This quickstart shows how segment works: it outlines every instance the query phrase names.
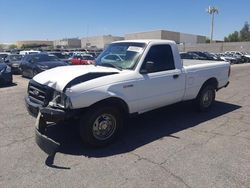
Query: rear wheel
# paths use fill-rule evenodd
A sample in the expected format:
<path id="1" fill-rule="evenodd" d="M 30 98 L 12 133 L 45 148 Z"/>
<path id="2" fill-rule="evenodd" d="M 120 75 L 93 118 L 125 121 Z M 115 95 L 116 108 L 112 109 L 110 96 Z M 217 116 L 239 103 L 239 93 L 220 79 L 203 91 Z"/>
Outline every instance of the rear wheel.
<path id="1" fill-rule="evenodd" d="M 200 111 L 206 111 L 210 109 L 215 99 L 216 92 L 215 91 L 215 87 L 212 85 L 206 85 L 208 86 L 204 86 L 199 93 L 194 102 L 195 102 L 196 108 Z"/>
<path id="2" fill-rule="evenodd" d="M 89 110 L 81 119 L 80 124 L 80 135 L 82 139 L 85 144 L 93 146 L 98 147 L 104 146 L 110 143 L 117 137 L 120 132 L 123 125 L 123 120 L 121 112 L 119 109 L 120 108 L 112 107 L 99 106 Z"/>

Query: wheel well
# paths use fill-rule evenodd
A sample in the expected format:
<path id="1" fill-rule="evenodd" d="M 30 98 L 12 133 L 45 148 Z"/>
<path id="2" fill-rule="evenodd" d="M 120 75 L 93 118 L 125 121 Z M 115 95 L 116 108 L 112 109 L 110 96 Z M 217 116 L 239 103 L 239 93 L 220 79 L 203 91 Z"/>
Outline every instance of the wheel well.
<path id="1" fill-rule="evenodd" d="M 199 91 L 200 94 L 200 92 L 205 86 L 209 85 L 213 85 L 217 91 L 218 87 L 218 83 L 217 79 L 213 77 L 214 78 L 211 78 L 204 82 L 202 86 Z"/>
<path id="2" fill-rule="evenodd" d="M 128 114 L 129 114 L 129 109 L 127 103 L 123 100 L 119 98 L 115 97 L 111 97 L 106 99 L 105 99 L 97 102 L 92 105 L 91 106 L 91 107 L 95 106 L 104 105 L 113 105 L 117 107 L 122 110 L 123 113 Z"/>

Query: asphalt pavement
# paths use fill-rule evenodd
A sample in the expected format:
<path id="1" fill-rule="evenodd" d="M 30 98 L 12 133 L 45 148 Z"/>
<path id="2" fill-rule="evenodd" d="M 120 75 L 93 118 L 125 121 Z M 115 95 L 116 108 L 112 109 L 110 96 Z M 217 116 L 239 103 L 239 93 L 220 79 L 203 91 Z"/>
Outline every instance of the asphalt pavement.
<path id="1" fill-rule="evenodd" d="M 128 120 L 122 136 L 113 144 L 105 148 L 93 149 L 82 145 L 76 129 L 77 120 L 56 125 L 51 130 L 51 135 L 63 144 L 60 150 L 55 156 L 48 157 L 36 144 L 34 138 L 34 131 L 35 119 L 28 114 L 25 108 L 24 101 L 29 80 L 18 75 L 14 75 L 14 82 L 12 86 L 0 88 L 0 187 L 40 187 L 44 188 L 49 187 L 140 187 L 146 188 L 159 187 L 198 187 L 250 187 L 250 82 L 250 63 L 240 65 L 233 65 L 229 86 L 217 93 L 216 101 L 210 112 L 202 113 L 197 113 L 190 102 L 181 103 L 166 107 Z"/>

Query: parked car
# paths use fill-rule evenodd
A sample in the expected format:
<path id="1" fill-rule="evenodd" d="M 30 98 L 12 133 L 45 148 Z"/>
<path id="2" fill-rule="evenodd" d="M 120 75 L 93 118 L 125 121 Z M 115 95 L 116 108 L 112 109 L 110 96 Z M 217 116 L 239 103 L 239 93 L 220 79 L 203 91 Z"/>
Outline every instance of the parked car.
<path id="1" fill-rule="evenodd" d="M 220 54 L 216 54 L 219 58 L 220 56 L 220 60 L 221 59 L 224 61 L 230 62 L 230 64 L 237 64 L 238 62 L 238 60 L 234 57 L 228 56 L 222 53 L 218 53 Z"/>
<path id="2" fill-rule="evenodd" d="M 79 133 L 83 141 L 87 144 L 93 146 L 103 146 L 113 141 L 122 129 L 123 119 L 133 114 L 141 114 L 148 111 L 182 101 L 193 100 L 195 105 L 198 110 L 203 111 L 209 110 L 215 99 L 216 91 L 229 85 L 230 65 L 228 62 L 220 61 L 215 62 L 191 60 L 181 60 L 176 43 L 172 41 L 164 40 L 136 40 L 116 42 L 109 45 L 104 51 L 96 60 L 96 64 L 87 66 L 73 66 L 59 67 L 39 74 L 29 81 L 28 95 L 25 99 L 27 109 L 33 116 L 37 117 L 36 130 L 36 141 L 40 148 L 49 154 L 53 154 L 60 144 L 48 137 L 46 128 L 49 124 L 46 122 L 57 122 L 72 118 L 80 118 Z M 111 62 L 103 61 L 108 54 L 123 55 L 124 59 Z"/>
<path id="3" fill-rule="evenodd" d="M 225 52 L 226 54 L 231 53 L 229 54 L 237 55 L 241 57 L 243 63 L 248 62 L 250 62 L 250 55 L 237 51 L 229 51 Z"/>
<path id="4" fill-rule="evenodd" d="M 102 58 L 102 62 L 109 63 L 117 62 L 122 61 L 123 61 L 123 59 L 120 54 L 106 54 L 108 55 L 104 55 Z"/>
<path id="5" fill-rule="evenodd" d="M 181 59 L 194 59 L 198 60 L 201 59 L 197 54 L 185 52 L 181 52 L 180 55 Z"/>
<path id="6" fill-rule="evenodd" d="M 5 59 L 9 54 L 10 56 L 10 53 L 6 52 L 0 52 L 0 63 L 3 63 Z"/>
<path id="7" fill-rule="evenodd" d="M 74 65 L 84 65 L 95 64 L 95 60 L 93 56 L 91 55 L 86 54 L 84 55 L 77 55 L 73 56 L 73 58 L 71 60 L 71 64 Z"/>
<path id="8" fill-rule="evenodd" d="M 60 66 L 64 66 L 68 65 L 68 63 L 61 61 L 56 56 L 43 53 L 38 53 L 40 54 L 31 54 L 24 56 L 24 57 L 21 62 L 20 66 L 20 70 L 22 74 L 22 76 L 31 78 L 35 76 L 37 74 L 46 70 Z"/>
<path id="9" fill-rule="evenodd" d="M 247 62 L 250 62 L 250 54 L 249 54 L 245 52 L 240 52 L 247 58 Z"/>
<path id="10" fill-rule="evenodd" d="M 199 51 L 189 51 L 189 53 L 192 53 L 197 55 L 203 59 L 201 60 L 215 60 L 214 57 L 211 56 L 207 53 L 206 53 Z"/>
<path id="11" fill-rule="evenodd" d="M 33 50 L 23 50 L 25 51 L 20 51 L 19 54 L 21 55 L 32 54 L 36 54 L 41 53 L 41 51 Z"/>
<path id="12" fill-rule="evenodd" d="M 244 63 L 245 59 L 244 61 L 244 57 L 243 59 L 241 55 L 240 55 L 228 52 L 223 53 L 227 56 L 232 57 L 236 59 L 236 64 L 243 63 Z"/>
<path id="13" fill-rule="evenodd" d="M 4 63 L 0 63 L 0 85 L 3 86 L 1 85 L 11 84 L 13 79 L 12 76 L 11 68 L 7 65 Z"/>
<path id="14" fill-rule="evenodd" d="M 67 62 L 65 63 L 70 63 L 69 56 L 70 58 L 70 56 L 64 53 L 60 52 L 48 52 L 48 54 L 50 54 L 54 55 L 60 59 L 62 61 Z"/>
<path id="15" fill-rule="evenodd" d="M 12 74 L 13 73 L 15 74 L 20 73 L 20 69 L 19 68 L 21 61 L 21 60 L 23 56 L 18 54 L 12 54 L 10 55 L 9 55 L 6 57 L 4 62 L 9 66 L 11 67 Z"/>

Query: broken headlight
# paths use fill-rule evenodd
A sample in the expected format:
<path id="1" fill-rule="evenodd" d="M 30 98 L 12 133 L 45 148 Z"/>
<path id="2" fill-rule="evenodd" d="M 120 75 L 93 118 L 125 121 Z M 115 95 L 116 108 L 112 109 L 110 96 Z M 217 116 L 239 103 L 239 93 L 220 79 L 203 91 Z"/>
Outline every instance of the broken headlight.
<path id="1" fill-rule="evenodd" d="M 53 99 L 49 104 L 50 106 L 64 108 L 69 109 L 67 108 L 72 108 L 72 104 L 70 99 L 65 93 L 57 92 L 59 91 L 54 91 L 53 98 Z"/>

